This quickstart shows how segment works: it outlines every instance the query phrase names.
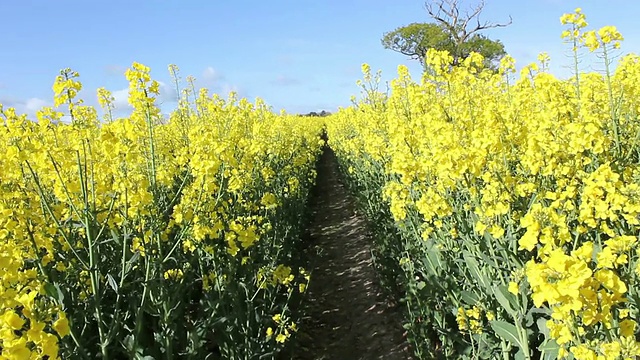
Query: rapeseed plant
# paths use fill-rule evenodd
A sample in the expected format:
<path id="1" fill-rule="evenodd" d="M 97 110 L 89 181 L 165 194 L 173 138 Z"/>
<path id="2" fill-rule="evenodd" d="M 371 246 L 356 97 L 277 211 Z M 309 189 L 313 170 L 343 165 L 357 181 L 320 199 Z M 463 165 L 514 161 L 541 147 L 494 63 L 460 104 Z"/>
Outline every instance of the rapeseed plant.
<path id="1" fill-rule="evenodd" d="M 497 72 L 482 69 L 482 60 L 476 53 L 459 66 L 453 66 L 450 54 L 430 49 L 426 57 L 427 70 L 419 83 L 412 81 L 407 68 L 399 65 L 397 78 L 390 83 L 390 94 L 377 93 L 369 65 L 363 66 L 365 99 L 327 119 L 328 140 L 353 188 L 361 193 L 368 213 L 385 212 L 398 236 L 379 235 L 378 261 L 396 269 L 388 283 L 401 283 L 408 316 L 407 327 L 419 358 L 521 358 L 630 359 L 640 355 L 640 343 L 635 340 L 640 298 L 636 289 L 640 271 L 638 247 L 640 158 L 638 152 L 640 128 L 638 99 L 640 67 L 637 54 L 622 57 L 614 71 L 611 52 L 620 48 L 623 37 L 613 25 L 590 31 L 581 8 L 559 20 L 568 27 L 560 36 L 570 44 L 575 60 L 574 78 L 563 81 L 548 73 L 550 57 L 542 53 L 536 63 L 525 66 L 516 80 L 514 59 L 506 56 Z M 578 57 L 582 48 L 595 53 L 603 65 L 602 72 L 580 73 Z"/>
<path id="2" fill-rule="evenodd" d="M 304 270 L 294 271 L 288 261 L 298 239 L 308 190 L 315 180 L 314 166 L 322 145 L 320 138 L 322 124 L 272 112 L 260 99 L 253 104 L 232 94 L 228 100 L 193 88 L 193 79 L 182 94 L 178 108 L 165 120 L 156 102 L 160 87 L 146 66 L 135 62 L 128 71 L 130 116 L 114 119 L 114 96 L 105 89 L 98 89 L 98 100 L 105 114 L 102 119 L 78 97 L 82 88 L 78 72 L 65 68 L 54 81 L 54 107 L 41 109 L 33 121 L 9 108 L 0 107 L 0 150 L 6 155 L 0 158 L 0 324 L 0 359 L 119 358 L 171 358 L 186 356 L 199 359 L 216 352 L 229 359 L 245 359 L 278 351 L 294 331 L 297 318 L 289 309 L 309 280 Z M 276 311 L 286 319 L 273 341 L 264 335 Z M 274 272 L 273 281 L 260 281 L 261 268 Z M 179 88 L 177 66 L 169 69 Z"/>

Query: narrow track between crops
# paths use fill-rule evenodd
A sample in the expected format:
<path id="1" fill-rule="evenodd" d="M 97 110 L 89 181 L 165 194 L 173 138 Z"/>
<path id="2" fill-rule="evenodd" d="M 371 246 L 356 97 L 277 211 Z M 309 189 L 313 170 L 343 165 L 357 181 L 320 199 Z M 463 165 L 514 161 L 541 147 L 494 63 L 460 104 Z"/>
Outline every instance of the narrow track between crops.
<path id="1" fill-rule="evenodd" d="M 326 359 L 333 360 L 412 359 L 403 332 L 400 310 L 389 301 L 377 283 L 377 278 L 371 262 L 370 240 L 364 219 L 355 214 L 355 201 L 340 182 L 335 156 L 330 149 L 325 149 L 319 164 L 317 185 L 311 200 L 312 218 L 308 242 L 307 254 L 312 270 L 311 281 L 304 307 L 305 314 L 292 356 L 294 360 Z"/>

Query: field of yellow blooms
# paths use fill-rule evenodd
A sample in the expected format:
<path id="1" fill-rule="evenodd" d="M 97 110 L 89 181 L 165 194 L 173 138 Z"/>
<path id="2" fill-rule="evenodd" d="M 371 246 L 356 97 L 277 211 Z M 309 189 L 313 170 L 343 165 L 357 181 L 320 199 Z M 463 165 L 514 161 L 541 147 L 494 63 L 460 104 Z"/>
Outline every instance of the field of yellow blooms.
<path id="1" fill-rule="evenodd" d="M 572 79 L 561 80 L 548 73 L 549 57 L 542 53 L 538 62 L 524 67 L 517 78 L 514 59 L 504 57 L 498 71 L 484 70 L 481 56 L 472 54 L 460 67 L 452 67 L 451 56 L 431 49 L 427 56 L 428 69 L 419 83 L 412 81 L 406 67 L 401 66 L 388 94 L 378 90 L 380 77 L 373 75 L 364 64 L 363 98 L 352 107 L 342 110 L 327 121 L 328 140 L 362 205 L 380 231 L 376 241 L 375 260 L 389 287 L 396 290 L 405 304 L 410 339 L 419 359 L 554 359 L 603 360 L 634 359 L 640 356 L 638 337 L 640 260 L 638 237 L 640 223 L 640 56 L 626 54 L 615 67 L 613 61 L 622 37 L 613 26 L 588 31 L 584 14 L 579 10 L 560 19 L 568 27 L 562 36 L 574 52 L 576 68 Z M 604 71 L 579 73 L 579 54 L 583 51 L 592 52 Z"/>
<path id="2" fill-rule="evenodd" d="M 162 115 L 155 101 L 160 89 L 147 67 L 136 63 L 126 72 L 132 113 L 126 118 L 114 118 L 113 96 L 103 88 L 97 91 L 104 117 L 77 97 L 82 86 L 76 72 L 64 69 L 54 82 L 55 107 L 41 109 L 34 120 L 15 113 L 14 109 L 0 107 L 0 328 L 0 359 L 219 359 L 255 359 L 277 353 L 296 330 L 297 315 L 290 309 L 300 300 L 310 278 L 295 260 L 308 191 L 315 180 L 315 164 L 321 148 L 321 125 L 305 118 L 274 114 L 259 100 L 254 104 L 231 97 L 227 100 L 194 89 L 192 78 L 181 92 L 179 107 L 168 117 Z M 178 69 L 171 65 L 170 70 L 179 88 Z"/>
<path id="3" fill-rule="evenodd" d="M 190 77 L 184 90 L 176 66 L 168 67 L 180 95 L 177 109 L 165 117 L 156 102 L 160 87 L 146 66 L 136 63 L 126 72 L 132 113 L 125 118 L 115 118 L 113 95 L 103 88 L 97 92 L 103 115 L 78 98 L 82 85 L 76 72 L 65 68 L 54 81 L 54 107 L 41 109 L 34 120 L 0 106 L 0 360 L 47 359 L 274 359 L 297 330 L 297 308 L 310 281 L 299 256 L 307 200 L 326 133 L 350 187 L 375 232 L 374 261 L 384 284 L 403 302 L 407 320 L 405 325 L 416 356 L 421 359 L 525 359 L 625 360 L 639 358 L 640 269 L 640 56 L 629 54 L 614 61 L 623 38 L 613 25 L 589 31 L 585 16 L 579 9 L 560 18 L 567 29 L 561 34 L 574 53 L 574 77 L 562 81 L 549 73 L 550 58 L 545 54 L 516 74 L 515 59 L 506 56 L 497 70 L 485 69 L 482 57 L 474 53 L 455 67 L 449 54 L 429 49 L 426 70 L 419 84 L 411 79 L 407 67 L 400 66 L 387 94 L 378 90 L 380 79 L 364 64 L 363 99 L 321 122 L 313 118 L 274 114 L 263 102 L 221 98 L 196 89 Z M 581 52 L 593 52 L 603 72 L 580 72 Z"/>

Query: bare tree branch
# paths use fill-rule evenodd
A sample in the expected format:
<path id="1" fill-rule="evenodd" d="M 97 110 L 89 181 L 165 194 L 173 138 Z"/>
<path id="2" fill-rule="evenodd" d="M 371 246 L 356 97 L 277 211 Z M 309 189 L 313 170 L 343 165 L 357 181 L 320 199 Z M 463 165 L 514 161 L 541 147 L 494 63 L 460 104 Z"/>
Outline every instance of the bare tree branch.
<path id="1" fill-rule="evenodd" d="M 478 21 L 478 26 L 479 24 L 479 16 L 483 9 L 485 5 L 485 4 L 484 0 L 482 0 L 475 8 L 471 14 L 469 15 L 467 11 L 465 18 L 465 19 L 461 27 L 464 30 L 466 30 L 469 23 L 475 17 Z M 478 31 L 480 30 L 475 30 Z"/>
<path id="2" fill-rule="evenodd" d="M 431 17 L 443 26 L 452 34 L 456 33 L 456 28 L 459 16 L 459 12 L 457 4 L 457 0 L 440 0 L 442 1 L 436 2 L 437 6 L 437 10 L 434 10 L 433 3 L 427 2 L 425 5 L 428 12 Z"/>
<path id="3" fill-rule="evenodd" d="M 509 16 L 509 23 L 493 23 L 486 21 L 481 24 L 480 15 L 484 9 L 486 1 L 482 0 L 470 11 L 465 11 L 464 16 L 460 16 L 460 5 L 457 0 L 429 0 L 425 4 L 428 14 L 437 22 L 449 31 L 458 44 L 463 43 L 473 35 L 483 30 L 495 28 L 505 27 L 512 24 L 512 17 Z M 470 29 L 469 24 L 475 19 L 476 25 Z"/>

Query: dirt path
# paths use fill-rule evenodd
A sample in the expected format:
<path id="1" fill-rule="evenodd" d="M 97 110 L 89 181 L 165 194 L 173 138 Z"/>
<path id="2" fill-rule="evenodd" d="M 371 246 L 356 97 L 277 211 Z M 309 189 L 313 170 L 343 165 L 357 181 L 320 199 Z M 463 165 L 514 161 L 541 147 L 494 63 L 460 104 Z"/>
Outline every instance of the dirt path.
<path id="1" fill-rule="evenodd" d="M 371 264 L 370 243 L 363 219 L 355 215 L 355 203 L 338 179 L 335 157 L 330 150 L 326 150 L 319 164 L 317 189 L 311 203 L 313 213 L 310 236 L 309 257 L 313 273 L 305 308 L 305 314 L 298 339 L 299 343 L 292 358 L 298 360 L 324 359 L 333 360 L 412 359 L 402 332 L 400 310 L 391 306 L 377 283 L 376 275 Z"/>

